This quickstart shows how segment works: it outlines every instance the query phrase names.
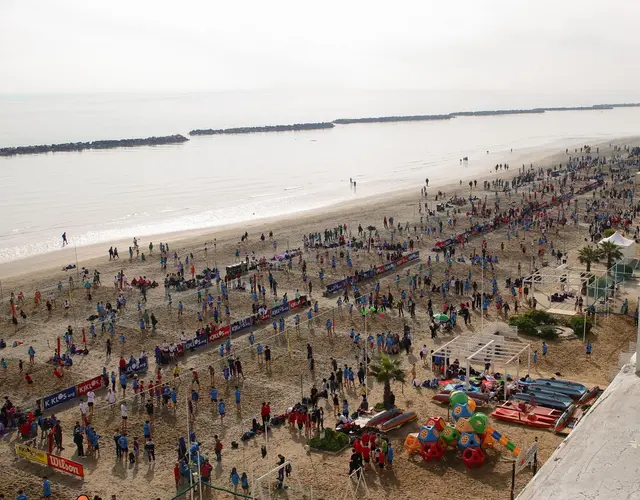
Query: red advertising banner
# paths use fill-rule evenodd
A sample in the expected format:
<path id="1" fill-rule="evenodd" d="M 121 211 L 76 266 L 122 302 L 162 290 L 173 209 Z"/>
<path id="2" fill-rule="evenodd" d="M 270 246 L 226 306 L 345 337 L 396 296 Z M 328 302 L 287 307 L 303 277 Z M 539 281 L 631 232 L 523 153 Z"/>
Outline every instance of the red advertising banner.
<path id="1" fill-rule="evenodd" d="M 376 274 L 379 274 L 384 272 L 385 271 L 385 267 L 384 265 L 382 266 L 377 266 L 376 269 Z"/>
<path id="2" fill-rule="evenodd" d="M 271 311 L 272 310 L 268 309 L 267 310 L 260 314 L 259 317 L 261 321 L 269 320 L 271 316 Z"/>
<path id="3" fill-rule="evenodd" d="M 88 392 L 97 390 L 103 387 L 103 383 L 104 381 L 102 376 L 98 376 L 78 384 L 77 389 L 77 395 L 80 396 L 87 394 Z"/>
<path id="4" fill-rule="evenodd" d="M 84 472 L 83 465 L 79 463 L 69 460 L 65 458 L 49 454 L 48 455 L 48 465 L 53 468 L 69 474 L 84 478 Z"/>
<path id="5" fill-rule="evenodd" d="M 396 261 L 396 266 L 400 266 L 406 264 L 408 261 L 408 255 L 407 257 L 406 255 L 401 257 L 397 260 Z"/>
<path id="6" fill-rule="evenodd" d="M 211 342 L 227 337 L 230 335 L 230 326 L 228 325 L 221 328 L 214 331 L 214 332 L 210 333 L 208 341 Z"/>
<path id="7" fill-rule="evenodd" d="M 306 303 L 306 295 L 305 295 L 303 296 L 302 296 L 298 299 L 294 299 L 289 301 L 289 310 L 297 309 L 298 308 L 304 303 Z"/>

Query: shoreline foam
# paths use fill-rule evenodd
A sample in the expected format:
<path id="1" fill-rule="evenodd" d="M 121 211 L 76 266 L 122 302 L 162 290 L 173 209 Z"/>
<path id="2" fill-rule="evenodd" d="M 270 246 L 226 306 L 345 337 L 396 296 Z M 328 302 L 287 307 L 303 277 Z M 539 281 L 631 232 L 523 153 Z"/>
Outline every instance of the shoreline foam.
<path id="1" fill-rule="evenodd" d="M 282 216 L 278 215 L 217 226 L 180 231 L 150 234 L 139 233 L 137 237 L 146 241 L 153 241 L 155 245 L 160 242 L 169 242 L 172 248 L 194 247 L 207 245 L 212 250 L 214 238 L 219 242 L 228 241 L 235 234 L 240 247 L 240 235 L 246 231 L 250 233 L 265 232 L 271 228 L 296 226 L 302 228 L 319 220 L 331 218 L 348 222 L 367 213 L 388 209 L 391 214 L 400 207 L 405 207 L 408 203 L 427 202 L 435 209 L 435 202 L 432 194 L 428 200 L 420 197 L 417 186 L 345 201 Z M 128 238 L 102 243 L 97 243 L 74 248 L 71 244 L 56 251 L 30 256 L 0 264 L 0 280 L 11 280 L 38 272 L 57 273 L 62 276 L 67 276 L 69 272 L 61 271 L 63 266 L 76 263 L 75 252 L 77 252 L 78 265 L 93 268 L 106 257 L 109 246 L 117 246 L 122 256 L 123 265 L 128 262 L 126 251 L 132 240 Z M 532 150 L 524 164 L 538 163 L 553 164 L 561 163 L 566 154 L 556 148 L 551 149 L 541 148 Z M 441 182 L 430 182 L 429 189 L 431 193 L 442 191 L 450 193 L 460 188 L 459 181 L 448 180 Z M 485 180 L 495 180 L 495 172 L 489 175 L 477 173 L 460 177 L 463 182 L 475 179 L 480 183 Z M 517 175 L 519 165 L 512 165 L 512 170 L 500 172 L 506 177 L 510 178 Z M 620 138 L 610 141 L 614 144 L 623 144 L 640 140 L 635 138 Z M 294 248 L 298 245 L 297 241 L 281 241 L 283 245 Z M 592 145 L 603 147 L 607 142 Z"/>

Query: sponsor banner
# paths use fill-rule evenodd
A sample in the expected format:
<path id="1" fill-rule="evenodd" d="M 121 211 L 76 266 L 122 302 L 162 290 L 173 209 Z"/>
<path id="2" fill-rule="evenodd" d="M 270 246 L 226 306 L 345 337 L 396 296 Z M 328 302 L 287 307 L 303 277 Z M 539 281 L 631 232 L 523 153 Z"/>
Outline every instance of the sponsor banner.
<path id="1" fill-rule="evenodd" d="M 207 345 L 208 341 L 208 336 L 204 335 L 200 335 L 202 336 L 195 337 L 192 342 L 192 346 L 194 349 L 202 347 Z"/>
<path id="2" fill-rule="evenodd" d="M 231 324 L 231 334 L 233 334 L 248 328 L 252 326 L 252 317 L 250 316 L 240 320 L 239 320 Z"/>
<path id="3" fill-rule="evenodd" d="M 146 371 L 148 368 L 148 359 L 139 359 L 137 360 L 133 360 L 132 362 L 128 362 L 125 368 L 125 374 L 128 376 L 132 375 L 137 372 Z"/>
<path id="4" fill-rule="evenodd" d="M 289 304 L 287 301 L 287 303 L 276 306 L 271 309 L 271 317 L 274 317 L 283 314 L 289 310 Z"/>
<path id="5" fill-rule="evenodd" d="M 74 475 L 81 478 L 84 478 L 84 474 L 83 465 L 79 463 L 69 460 L 65 458 L 49 454 L 48 455 L 48 465 L 53 468 L 66 473 Z"/>
<path id="6" fill-rule="evenodd" d="M 97 390 L 103 387 L 103 378 L 101 375 L 78 384 L 77 389 L 77 395 L 80 396 L 87 394 L 88 392 Z"/>
<path id="7" fill-rule="evenodd" d="M 269 309 L 260 309 L 258 313 L 259 314 L 259 318 L 261 321 L 265 321 L 270 319 L 271 315 L 271 310 Z"/>
<path id="8" fill-rule="evenodd" d="M 395 264 L 398 266 L 400 266 L 406 264 L 408 261 L 408 256 L 403 256 L 396 260 Z"/>
<path id="9" fill-rule="evenodd" d="M 293 310 L 298 308 L 302 306 L 304 303 L 305 305 L 307 300 L 305 294 L 298 299 L 290 300 L 289 303 L 289 310 Z"/>
<path id="10" fill-rule="evenodd" d="M 346 283 L 345 280 L 343 280 L 327 285 L 326 289 L 328 293 L 332 293 L 339 290 L 343 289 Z"/>
<path id="11" fill-rule="evenodd" d="M 207 344 L 208 340 L 208 336 L 198 336 L 200 337 L 195 337 L 184 342 L 183 350 L 193 350 L 203 346 Z"/>
<path id="12" fill-rule="evenodd" d="M 375 270 L 373 269 L 366 271 L 361 274 L 362 278 L 363 279 L 367 279 L 371 278 L 375 276 Z"/>
<path id="13" fill-rule="evenodd" d="M 385 271 L 385 267 L 383 266 L 378 266 L 375 268 L 376 274 L 380 274 L 384 272 Z"/>
<path id="14" fill-rule="evenodd" d="M 396 265 L 395 262 L 390 262 L 384 265 L 384 272 L 389 271 L 395 268 Z"/>
<path id="15" fill-rule="evenodd" d="M 44 465 L 48 465 L 47 453 L 39 449 L 24 445 L 20 444 L 16 444 L 15 447 L 16 454 L 32 462 L 38 463 Z"/>
<path id="16" fill-rule="evenodd" d="M 230 326 L 227 325 L 211 333 L 210 333 L 208 341 L 210 342 L 210 343 L 215 341 L 229 336 L 230 334 Z"/>
<path id="17" fill-rule="evenodd" d="M 419 251 L 415 251 L 415 252 L 410 253 L 407 257 L 409 261 L 415 260 L 419 258 Z"/>
<path id="18" fill-rule="evenodd" d="M 65 403 L 66 401 L 74 399 L 77 395 L 76 386 L 72 386 L 57 393 L 52 395 L 46 396 L 43 399 L 43 409 L 46 410 L 61 404 Z"/>

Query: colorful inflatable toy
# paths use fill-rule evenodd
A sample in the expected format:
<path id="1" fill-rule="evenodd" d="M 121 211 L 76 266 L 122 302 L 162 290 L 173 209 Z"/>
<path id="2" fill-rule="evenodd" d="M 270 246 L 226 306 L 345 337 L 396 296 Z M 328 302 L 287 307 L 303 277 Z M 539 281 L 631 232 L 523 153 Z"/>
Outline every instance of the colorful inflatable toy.
<path id="1" fill-rule="evenodd" d="M 484 464 L 486 457 L 484 450 L 494 447 L 496 442 L 504 446 L 515 456 L 519 455 L 520 449 L 506 437 L 501 434 L 488 424 L 488 419 L 486 415 L 475 411 L 477 405 L 464 391 L 453 391 L 450 395 L 450 404 L 452 408 L 452 419 L 454 423 L 447 424 L 441 417 L 432 417 L 427 420 L 418 433 L 409 434 L 405 441 L 405 450 L 410 454 L 419 454 L 427 463 L 433 460 L 440 461 L 448 448 L 457 448 L 461 453 L 462 460 L 467 468 L 479 468 Z"/>

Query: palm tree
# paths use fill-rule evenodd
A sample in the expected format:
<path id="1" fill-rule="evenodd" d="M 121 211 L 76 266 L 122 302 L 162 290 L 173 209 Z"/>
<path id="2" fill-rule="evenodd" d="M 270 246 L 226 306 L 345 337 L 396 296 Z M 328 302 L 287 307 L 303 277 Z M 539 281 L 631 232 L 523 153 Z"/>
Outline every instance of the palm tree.
<path id="1" fill-rule="evenodd" d="M 623 258 L 623 254 L 619 246 L 612 242 L 605 241 L 605 242 L 600 243 L 600 250 L 602 255 L 607 261 L 607 269 L 612 268 L 613 261 L 617 261 Z"/>
<path id="2" fill-rule="evenodd" d="M 602 252 L 600 248 L 585 247 L 579 250 L 578 259 L 582 264 L 586 264 L 586 271 L 590 272 L 592 263 L 599 262 L 602 257 Z"/>
<path id="3" fill-rule="evenodd" d="M 390 382 L 395 381 L 404 383 L 405 379 L 405 374 L 401 367 L 401 361 L 398 359 L 392 359 L 383 354 L 379 360 L 370 364 L 369 367 L 369 373 L 380 383 L 384 384 L 384 392 L 383 401 L 385 409 L 390 409 L 394 407 L 395 397 L 391 391 Z"/>

